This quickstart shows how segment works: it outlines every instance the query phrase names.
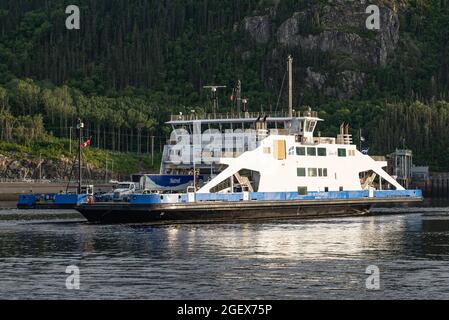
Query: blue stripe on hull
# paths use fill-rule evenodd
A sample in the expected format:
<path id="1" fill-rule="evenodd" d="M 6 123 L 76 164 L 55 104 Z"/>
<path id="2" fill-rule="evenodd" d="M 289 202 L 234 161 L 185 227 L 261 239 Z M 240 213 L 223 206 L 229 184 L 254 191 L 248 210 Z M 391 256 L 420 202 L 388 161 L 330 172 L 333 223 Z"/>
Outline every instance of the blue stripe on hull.
<path id="1" fill-rule="evenodd" d="M 371 198 L 369 191 L 353 191 L 331 192 L 310 192 L 306 195 L 300 195 L 296 192 L 282 192 L 268 193 L 254 192 L 248 193 L 248 199 L 252 201 L 284 201 L 307 200 L 335 200 L 373 198 L 383 199 L 388 198 L 422 198 L 422 190 L 405 190 L 403 191 L 389 190 L 387 191 L 374 191 Z M 166 195 L 162 194 L 142 195 L 137 194 L 131 197 L 131 204 L 149 204 L 172 203 L 184 203 L 188 202 L 188 194 L 176 194 Z M 244 193 L 235 193 L 227 194 L 213 193 L 203 194 L 199 193 L 195 195 L 195 200 L 199 202 L 214 201 L 237 202 L 244 200 Z"/>

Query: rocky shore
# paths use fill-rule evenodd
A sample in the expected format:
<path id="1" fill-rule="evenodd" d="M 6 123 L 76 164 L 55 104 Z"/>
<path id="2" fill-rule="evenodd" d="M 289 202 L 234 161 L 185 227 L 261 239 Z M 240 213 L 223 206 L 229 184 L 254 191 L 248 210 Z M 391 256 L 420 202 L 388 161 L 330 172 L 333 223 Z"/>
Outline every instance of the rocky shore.
<path id="1" fill-rule="evenodd" d="M 34 180 L 65 181 L 69 180 L 71 174 L 73 179 L 75 178 L 76 168 L 71 172 L 74 164 L 72 159 L 62 157 L 58 160 L 44 159 L 14 159 L 5 155 L 0 154 L 0 182 L 22 181 L 27 180 Z M 102 169 L 98 169 L 89 164 L 85 164 L 83 167 L 83 179 L 86 179 L 95 181 L 104 180 L 106 176 L 106 172 Z"/>

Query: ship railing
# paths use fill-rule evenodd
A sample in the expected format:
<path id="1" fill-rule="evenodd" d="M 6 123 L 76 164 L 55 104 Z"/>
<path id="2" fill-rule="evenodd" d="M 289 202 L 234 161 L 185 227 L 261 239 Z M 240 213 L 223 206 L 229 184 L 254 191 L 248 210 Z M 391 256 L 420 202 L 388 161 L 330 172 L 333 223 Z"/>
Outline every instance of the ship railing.
<path id="1" fill-rule="evenodd" d="M 326 137 L 315 137 L 314 139 L 314 143 L 317 144 L 336 144 L 336 138 Z"/>
<path id="2" fill-rule="evenodd" d="M 350 145 L 353 143 L 352 135 L 348 134 L 341 134 L 337 136 L 337 144 Z"/>
<path id="3" fill-rule="evenodd" d="M 293 131 L 286 129 L 270 129 L 270 135 L 290 135 L 294 134 Z"/>
<path id="4" fill-rule="evenodd" d="M 289 116 L 288 112 L 282 111 L 275 112 L 260 112 L 220 113 L 213 113 L 199 114 L 195 113 L 185 114 L 171 115 L 170 118 L 171 121 L 184 121 L 207 120 L 227 120 L 231 119 L 252 118 L 264 117 L 266 116 L 270 118 L 288 118 Z M 318 113 L 315 111 L 306 111 L 302 112 L 296 111 L 293 113 L 293 117 L 318 117 Z"/>
<path id="5" fill-rule="evenodd" d="M 242 155 L 244 152 L 237 150 L 232 151 L 209 151 L 195 152 L 195 158 L 203 162 L 211 162 L 215 161 L 220 158 L 236 158 Z M 176 155 L 176 160 L 170 156 L 172 155 L 170 146 L 165 146 L 167 147 L 166 151 L 164 147 L 163 162 L 169 164 L 173 163 L 178 162 L 186 159 L 181 159 L 179 154 Z M 190 157 L 194 156 L 191 152 Z"/>

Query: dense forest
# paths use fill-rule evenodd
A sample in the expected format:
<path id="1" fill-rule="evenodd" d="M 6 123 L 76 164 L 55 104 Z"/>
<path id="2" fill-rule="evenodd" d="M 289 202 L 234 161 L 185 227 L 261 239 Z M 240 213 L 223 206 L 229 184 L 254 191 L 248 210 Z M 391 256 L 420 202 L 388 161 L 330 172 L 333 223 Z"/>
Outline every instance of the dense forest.
<path id="1" fill-rule="evenodd" d="M 297 109 L 313 106 L 327 122 L 319 128 L 322 134 L 335 135 L 342 121 L 350 122 L 356 141 L 358 129 L 362 128 L 370 154 L 385 154 L 405 145 L 414 151 L 416 164 L 430 164 L 433 170 L 449 170 L 449 0 L 422 0 L 374 1 L 398 18 L 398 35 L 385 63 L 369 63 L 364 60 L 365 52 L 306 50 L 303 45 L 295 46 L 281 38 L 283 27 L 301 12 L 306 18 L 299 23 L 298 39 L 318 37 L 322 34 L 339 34 L 329 42 L 340 40 L 342 34 L 355 34 L 360 41 L 386 42 L 383 34 L 359 29 L 344 22 L 328 22 L 329 6 L 344 10 L 358 1 L 293 0 L 84 0 L 1 0 L 0 8 L 0 151 L 12 144 L 37 145 L 57 139 L 73 139 L 77 116 L 81 116 L 86 124 L 85 135 L 92 138 L 92 146 L 117 152 L 147 153 L 154 138 L 158 147 L 170 133 L 164 124 L 171 113 L 188 112 L 193 108 L 199 112 L 210 112 L 212 103 L 205 85 L 225 85 L 229 88 L 220 95 L 220 111 L 226 112 L 234 108 L 228 97 L 238 78 L 243 82 L 243 92 L 252 111 L 282 110 L 286 108 L 285 59 L 291 53 L 295 60 L 295 105 Z M 81 30 L 67 30 L 65 7 L 75 2 L 81 9 Z M 269 34 L 264 41 L 253 37 L 248 26 L 248 17 L 267 17 L 267 28 L 254 29 L 257 34 Z M 350 95 L 338 86 L 346 82 Z M 321 88 L 324 77 L 330 85 Z"/>

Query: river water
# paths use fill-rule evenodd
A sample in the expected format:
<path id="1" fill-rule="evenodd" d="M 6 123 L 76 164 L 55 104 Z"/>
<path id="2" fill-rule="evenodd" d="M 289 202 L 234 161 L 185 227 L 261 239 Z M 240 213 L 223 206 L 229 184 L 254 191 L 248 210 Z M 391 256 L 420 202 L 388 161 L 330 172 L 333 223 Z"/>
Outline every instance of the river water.
<path id="1" fill-rule="evenodd" d="M 412 208 L 404 212 L 373 216 L 260 223 L 162 226 L 90 225 L 73 211 L 63 211 L 55 213 L 11 210 L 0 210 L 0 299 L 268 299 L 449 299 L 449 208 Z M 78 267 L 80 272 L 80 290 L 67 290 L 66 285 L 66 268 L 71 265 Z M 379 290 L 367 289 L 366 280 L 369 276 L 366 271 L 370 265 L 379 268 Z"/>

